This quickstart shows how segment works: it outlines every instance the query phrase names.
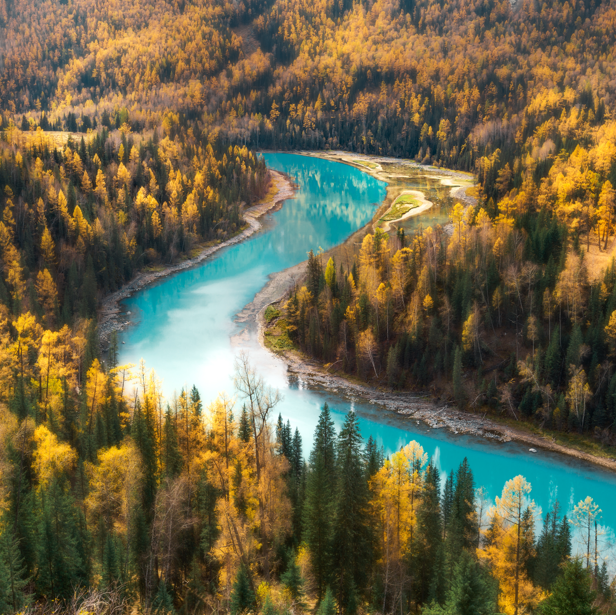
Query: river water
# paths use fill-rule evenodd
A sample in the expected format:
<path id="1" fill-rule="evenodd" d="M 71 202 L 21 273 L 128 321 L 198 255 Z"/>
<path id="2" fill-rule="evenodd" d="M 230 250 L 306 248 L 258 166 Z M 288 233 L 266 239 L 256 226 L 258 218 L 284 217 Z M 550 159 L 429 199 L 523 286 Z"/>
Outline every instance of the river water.
<path id="1" fill-rule="evenodd" d="M 478 486 L 484 487 L 489 498 L 499 495 L 506 481 L 521 473 L 533 486 L 532 496 L 545 513 L 556 497 L 567 512 L 579 501 L 589 495 L 601 506 L 609 539 L 616 524 L 616 475 L 586 463 L 542 451 L 534 455 L 517 443 L 492 443 L 481 438 L 454 435 L 442 430 L 429 430 L 424 424 L 402 417 L 361 400 L 352 400 L 290 379 L 282 362 L 259 346 L 254 331 L 247 330 L 237 339 L 243 328 L 234 318 L 266 283 L 269 275 L 306 260 L 309 249 L 328 249 L 343 242 L 350 234 L 370 221 L 386 192 L 386 184 L 349 165 L 315 158 L 290 154 L 265 154 L 268 167 L 287 173 L 295 179 L 299 188 L 295 199 L 286 201 L 282 209 L 262 219 L 264 229 L 245 242 L 222 250 L 213 258 L 194 268 L 177 274 L 141 291 L 124 302 L 123 308 L 130 313 L 134 325 L 121 334 L 120 363 L 137 363 L 143 357 L 147 367 L 155 370 L 168 397 L 183 387 L 197 385 L 205 404 L 221 392 L 232 394 L 233 359 L 242 348 L 248 350 L 251 359 L 268 384 L 280 390 L 284 399 L 277 410 L 302 434 L 305 454 L 309 452 L 320 408 L 327 401 L 337 426 L 341 425 L 345 413 L 352 409 L 359 415 L 363 438 L 372 435 L 388 454 L 412 440 L 417 440 L 445 473 L 456 468 L 466 456 L 469 460 Z M 409 187 L 423 190 L 428 199 L 439 199 L 438 217 L 446 215 L 449 189 L 418 171 L 417 184 Z M 425 226 L 433 223 L 429 210 L 425 215 Z"/>

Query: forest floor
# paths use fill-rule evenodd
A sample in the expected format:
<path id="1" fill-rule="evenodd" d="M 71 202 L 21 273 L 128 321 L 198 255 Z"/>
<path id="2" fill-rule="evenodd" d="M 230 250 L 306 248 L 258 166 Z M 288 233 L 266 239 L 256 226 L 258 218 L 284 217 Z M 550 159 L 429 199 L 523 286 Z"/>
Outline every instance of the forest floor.
<path id="1" fill-rule="evenodd" d="M 616 460 L 599 445 L 585 437 L 544 431 L 536 426 L 515 422 L 504 417 L 489 416 L 480 409 L 476 412 L 460 411 L 452 404 L 429 393 L 413 392 L 395 392 L 379 386 L 370 386 L 351 376 L 334 373 L 335 363 L 327 366 L 295 349 L 286 334 L 283 319 L 277 317 L 291 291 L 300 283 L 308 265 L 304 262 L 284 271 L 272 275 L 268 283 L 242 311 L 236 319 L 242 322 L 256 321 L 260 344 L 286 362 L 289 372 L 308 384 L 321 387 L 349 398 L 360 398 L 401 415 L 426 423 L 430 430 L 446 428 L 455 435 L 467 435 L 485 438 L 495 442 L 515 441 L 532 449 L 554 452 L 595 464 L 607 470 L 616 471 Z M 398 183 L 390 190 L 391 181 L 383 171 L 382 161 L 397 162 L 383 157 L 361 157 L 341 152 L 300 152 L 300 153 L 351 164 L 388 183 L 388 196 L 369 224 L 341 244 L 323 255 L 324 260 L 333 256 L 337 263 L 347 261 L 347 269 L 352 264 L 349 252 L 353 244 L 360 244 L 362 237 L 374 227 L 401 193 Z M 472 194 L 475 182 L 468 174 L 411 163 L 413 168 L 422 167 L 433 176 L 441 176 L 442 183 L 452 186 L 452 195 L 466 205 L 477 204 Z M 270 306 L 270 319 L 265 317 Z"/>
<path id="2" fill-rule="evenodd" d="M 223 248 L 243 241 L 261 229 L 260 217 L 280 207 L 285 200 L 292 198 L 295 193 L 296 188 L 291 179 L 283 173 L 270 170 L 271 183 L 267 194 L 260 202 L 244 211 L 243 215 L 246 225 L 234 236 L 222 241 L 206 243 L 192 250 L 194 257 L 188 257 L 178 263 L 173 263 L 143 270 L 117 291 L 105 297 L 98 312 L 98 324 L 100 344 L 103 351 L 107 351 L 112 332 L 125 329 L 131 324 L 124 313 L 120 305 L 123 300 L 146 287 L 168 276 L 193 267 L 201 263 Z"/>

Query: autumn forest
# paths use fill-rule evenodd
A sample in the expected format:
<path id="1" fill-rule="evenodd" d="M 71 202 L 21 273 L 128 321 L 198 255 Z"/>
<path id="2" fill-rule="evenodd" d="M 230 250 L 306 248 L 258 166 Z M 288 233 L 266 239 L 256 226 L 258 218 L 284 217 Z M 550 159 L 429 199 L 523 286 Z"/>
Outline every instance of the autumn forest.
<path id="1" fill-rule="evenodd" d="M 338 376 L 392 393 L 422 392 L 469 414 L 480 414 L 608 459 L 616 458 L 616 5 L 606 0 L 249 0 L 43 0 L 0 0 L 0 614 L 246 614 L 600 615 L 616 607 L 613 549 L 602 525 L 616 509 L 602 511 L 590 496 L 539 508 L 529 481 L 514 471 L 491 501 L 466 460 L 445 473 L 415 438 L 392 453 L 362 429 L 353 411 L 337 427 L 327 404 L 321 405 L 316 429 L 309 440 L 282 417 L 281 398 L 247 354 L 237 353 L 229 391 L 215 399 L 203 399 L 196 385 L 175 382 L 176 394 L 167 396 L 150 366 L 121 364 L 118 333 L 99 328 L 102 301 L 144 272 L 158 272 L 236 237 L 249 226 L 244 214 L 276 188 L 261 151 L 348 152 L 410 160 L 426 168 L 464 171 L 478 180 L 470 198 L 452 205 L 446 224 L 421 224 L 411 232 L 368 227 L 343 262 L 313 246 L 303 278 L 264 313 L 272 350 L 337 368 Z"/>

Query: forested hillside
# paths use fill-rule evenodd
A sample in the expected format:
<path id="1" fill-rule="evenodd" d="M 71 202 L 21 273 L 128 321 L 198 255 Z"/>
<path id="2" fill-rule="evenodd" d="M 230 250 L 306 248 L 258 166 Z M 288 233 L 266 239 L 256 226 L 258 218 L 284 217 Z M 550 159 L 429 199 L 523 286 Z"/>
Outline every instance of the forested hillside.
<path id="1" fill-rule="evenodd" d="M 576 504 L 568 520 L 556 505 L 540 522 L 526 479 L 514 477 L 489 513 L 466 461 L 444 481 L 416 442 L 386 460 L 371 439 L 364 445 L 353 413 L 337 434 L 324 407 L 309 459 L 301 458 L 301 437 L 275 418 L 278 395 L 266 388 L 245 357 L 237 363 L 235 407 L 228 399 L 201 400 L 195 388 L 166 401 L 154 374 L 118 365 L 114 345 L 103 363 L 95 324 L 98 301 L 146 267 L 159 267 L 189 255 L 193 249 L 233 236 L 242 226 L 241 210 L 265 194 L 269 180 L 257 149 L 335 149 L 407 157 L 475 172 L 480 182 L 478 207 L 453 209 L 451 227 L 427 229 L 412 237 L 369 235 L 350 270 L 311 258 L 307 284 L 285 305 L 285 334 L 307 352 L 391 388 L 432 386 L 458 401 L 567 431 L 589 432 L 613 445 L 616 341 L 616 280 L 613 266 L 600 275 L 589 256 L 612 252 L 616 198 L 615 45 L 616 7 L 610 2 L 379 0 L 352 3 L 348 0 L 192 1 L 0 0 L 0 612 L 185 613 L 423 613 L 433 615 L 611 612 L 614 597 L 600 534 L 601 513 L 590 497 Z M 571 530 L 582 532 L 581 559 L 572 559 Z"/>

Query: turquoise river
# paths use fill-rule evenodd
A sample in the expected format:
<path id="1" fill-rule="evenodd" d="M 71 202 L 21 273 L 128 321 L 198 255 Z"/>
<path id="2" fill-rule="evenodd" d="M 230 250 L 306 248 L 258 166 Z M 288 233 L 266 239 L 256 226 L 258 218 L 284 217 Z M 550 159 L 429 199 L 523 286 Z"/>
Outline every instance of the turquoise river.
<path id="1" fill-rule="evenodd" d="M 534 455 L 517 443 L 493 443 L 480 438 L 454 435 L 444 430 L 435 430 L 360 400 L 352 400 L 324 390 L 311 388 L 288 376 L 284 363 L 259 346 L 255 332 L 236 321 L 235 317 L 267 282 L 269 274 L 283 270 L 306 259 L 308 250 L 327 249 L 341 243 L 353 232 L 368 223 L 385 195 L 385 184 L 352 166 L 311 157 L 288 154 L 265 154 L 268 167 L 288 173 L 298 183 L 296 198 L 286 201 L 280 210 L 263 218 L 264 229 L 244 242 L 221 250 L 213 258 L 194 268 L 181 272 L 139 292 L 124 302 L 123 309 L 131 314 L 133 325 L 121 334 L 121 363 L 137 363 L 143 357 L 147 367 L 155 370 L 168 397 L 185 386 L 197 385 L 204 401 L 213 400 L 219 392 L 233 393 L 233 359 L 241 349 L 247 350 L 253 362 L 268 384 L 280 390 L 284 399 L 277 409 L 302 435 L 305 453 L 309 450 L 320 407 L 327 402 L 339 427 L 346 412 L 353 410 L 359 415 L 363 438 L 373 435 L 389 454 L 411 440 L 417 440 L 445 473 L 455 468 L 467 456 L 478 486 L 484 487 L 489 498 L 499 495 L 506 481 L 521 473 L 533 484 L 532 496 L 545 513 L 556 497 L 568 512 L 580 500 L 589 495 L 602 507 L 607 541 L 613 542 L 613 530 L 616 526 L 616 475 L 580 461 L 541 451 Z M 448 205 L 448 189 L 444 190 L 437 179 L 430 180 L 418 175 L 417 188 L 439 203 L 438 212 Z M 430 212 L 426 212 L 426 225 L 430 223 Z"/>

